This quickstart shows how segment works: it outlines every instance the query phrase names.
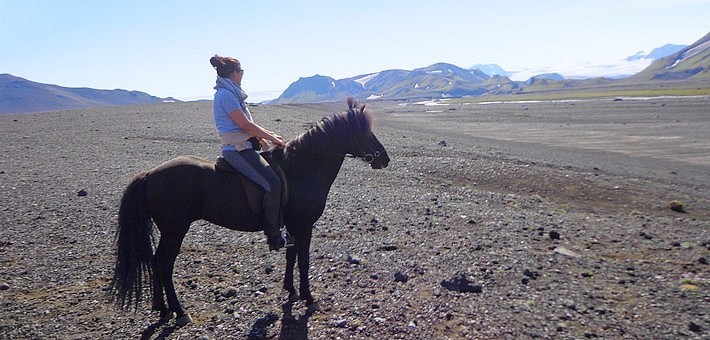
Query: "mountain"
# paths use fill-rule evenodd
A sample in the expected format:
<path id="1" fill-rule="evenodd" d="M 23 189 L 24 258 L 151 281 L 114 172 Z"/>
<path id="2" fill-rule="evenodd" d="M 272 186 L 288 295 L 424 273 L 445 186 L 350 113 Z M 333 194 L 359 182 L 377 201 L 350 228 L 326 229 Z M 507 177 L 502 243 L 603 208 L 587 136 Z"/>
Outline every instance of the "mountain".
<path id="1" fill-rule="evenodd" d="M 502 68 L 496 64 L 477 64 L 470 67 L 469 70 L 473 70 L 477 69 L 489 76 L 494 76 L 496 75 L 508 77 L 512 76 L 512 73 L 506 71 Z"/>
<path id="2" fill-rule="evenodd" d="M 627 61 L 632 61 L 642 59 L 650 59 L 654 61 L 675 53 L 682 49 L 686 47 L 686 45 L 682 45 L 666 44 L 666 45 L 653 49 L 650 53 L 646 54 L 642 51 L 641 51 L 634 55 L 626 58 Z"/>
<path id="3" fill-rule="evenodd" d="M 627 81 L 647 82 L 679 80 L 710 80 L 710 32 L 696 42 L 683 48 L 677 52 L 668 56 L 655 61 L 645 69 L 633 76 L 627 79 Z"/>
<path id="4" fill-rule="evenodd" d="M 176 100 L 172 98 L 159 98 L 139 91 L 115 90 L 101 90 L 86 88 L 70 88 L 34 82 L 8 74 L 0 74 L 0 114 L 7 113 L 17 113 L 51 111 L 69 109 L 92 108 L 109 106 L 157 103 Z"/>
<path id="5" fill-rule="evenodd" d="M 318 102 L 329 101 L 329 98 L 344 98 L 350 95 L 359 95 L 363 90 L 362 85 L 351 79 L 336 80 L 330 77 L 317 75 L 311 77 L 301 78 L 297 81 L 293 83 L 283 92 L 279 98 L 289 98 L 281 102 Z"/>
<path id="6" fill-rule="evenodd" d="M 270 103 L 294 103 L 338 101 L 350 95 L 360 98 L 382 98 L 457 97 L 472 95 L 478 95 L 486 92 L 485 83 L 490 77 L 479 70 L 467 70 L 451 64 L 443 63 L 437 63 L 430 66 L 409 71 L 405 70 L 388 70 L 370 74 L 366 74 L 340 80 L 318 75 L 306 78 L 301 78 L 292 84 L 276 99 Z"/>
<path id="7" fill-rule="evenodd" d="M 565 79 L 563 76 L 557 73 L 545 73 L 547 74 L 542 74 L 531 77 L 527 82 L 527 83 L 532 84 L 541 80 L 547 80 L 560 81 Z"/>

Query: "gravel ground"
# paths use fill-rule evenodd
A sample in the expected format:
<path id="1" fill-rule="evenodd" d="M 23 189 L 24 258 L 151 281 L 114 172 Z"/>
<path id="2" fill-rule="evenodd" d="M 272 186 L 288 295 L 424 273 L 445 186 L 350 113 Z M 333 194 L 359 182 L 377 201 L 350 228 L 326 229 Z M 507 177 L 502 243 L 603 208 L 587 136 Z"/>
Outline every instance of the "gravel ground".
<path id="1" fill-rule="evenodd" d="M 331 339 L 335 338 L 424 339 L 463 338 L 705 338 L 710 334 L 708 266 L 710 255 L 710 102 L 705 98 L 537 103 L 422 105 L 407 103 L 371 103 L 379 120 L 374 130 L 392 158 L 388 168 L 374 171 L 360 161 L 347 159 L 330 193 L 325 212 L 315 227 L 311 256 L 311 286 L 323 310 L 311 315 L 300 302 L 289 307 L 281 287 L 285 262 L 282 252 L 268 252 L 262 234 L 235 232 L 203 222 L 194 222 L 176 263 L 175 288 L 195 323 L 177 328 L 173 322 L 160 325 L 147 304 L 136 311 L 122 312 L 106 302 L 105 293 L 113 268 L 113 238 L 119 197 L 132 175 L 183 153 L 215 159 L 220 144 L 212 126 L 211 102 L 176 103 L 147 106 L 0 116 L 0 188 L 2 223 L 0 230 L 0 339 L 130 338 L 213 339 L 238 338 Z M 346 107 L 339 105 L 259 106 L 252 111 L 259 122 L 291 139 L 305 130 L 309 123 Z M 685 213 L 669 209 L 671 201 L 682 201 Z"/>

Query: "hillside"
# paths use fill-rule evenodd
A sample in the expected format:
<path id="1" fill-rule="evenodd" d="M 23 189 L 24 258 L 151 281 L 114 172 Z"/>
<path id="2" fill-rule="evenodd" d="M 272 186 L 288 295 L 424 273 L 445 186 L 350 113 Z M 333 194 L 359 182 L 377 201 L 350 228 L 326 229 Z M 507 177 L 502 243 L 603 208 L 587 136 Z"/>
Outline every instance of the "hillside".
<path id="1" fill-rule="evenodd" d="M 628 80 L 641 82 L 656 81 L 691 80 L 710 80 L 710 32 L 703 38 L 673 54 L 661 59 L 657 60 L 641 72 L 629 78 Z"/>
<path id="2" fill-rule="evenodd" d="M 88 88 L 71 88 L 35 82 L 8 74 L 0 74 L 0 114 L 51 111 L 68 109 L 93 108 L 109 106 L 157 103 L 176 100 L 172 98 L 161 98 L 137 91 L 130 91 L 118 89 L 114 90 L 100 90 Z"/>

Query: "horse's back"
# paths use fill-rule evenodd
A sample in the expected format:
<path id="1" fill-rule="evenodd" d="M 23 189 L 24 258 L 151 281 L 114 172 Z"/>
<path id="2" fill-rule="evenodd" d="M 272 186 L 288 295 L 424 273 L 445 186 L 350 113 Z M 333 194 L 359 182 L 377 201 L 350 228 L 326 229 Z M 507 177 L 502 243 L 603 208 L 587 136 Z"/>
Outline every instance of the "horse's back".
<path id="1" fill-rule="evenodd" d="M 151 173 L 163 171 L 167 169 L 176 169 L 178 168 L 183 169 L 192 167 L 198 170 L 214 170 L 214 162 L 196 156 L 190 155 L 182 155 L 164 162 L 161 164 L 150 170 Z"/>
<path id="2" fill-rule="evenodd" d="M 215 170 L 215 161 L 210 161 L 193 155 L 182 155 L 169 160 L 150 170 L 148 177 L 148 198 L 151 212 L 157 225 L 186 224 L 199 219 L 203 219 L 229 228 L 243 230 L 252 230 L 259 218 L 250 211 L 240 179 L 236 174 Z"/>
<path id="3" fill-rule="evenodd" d="M 186 227 L 193 221 L 201 218 L 202 202 L 204 195 L 204 184 L 209 174 L 214 168 L 213 163 L 195 156 L 178 156 L 163 163 L 149 170 L 146 179 L 146 196 L 148 207 L 154 220 L 159 228 L 164 225 L 170 225 L 174 227 L 180 225 Z"/>

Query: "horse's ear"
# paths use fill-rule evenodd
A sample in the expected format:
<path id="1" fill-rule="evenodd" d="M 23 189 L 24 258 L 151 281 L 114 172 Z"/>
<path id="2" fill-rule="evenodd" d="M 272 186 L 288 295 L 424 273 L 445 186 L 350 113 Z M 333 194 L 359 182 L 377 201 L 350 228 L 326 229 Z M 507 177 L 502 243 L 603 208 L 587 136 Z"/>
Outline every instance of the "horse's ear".
<path id="1" fill-rule="evenodd" d="M 354 97 L 353 96 L 349 96 L 347 99 L 349 109 L 353 109 L 355 107 L 356 103 L 356 101 Z"/>

